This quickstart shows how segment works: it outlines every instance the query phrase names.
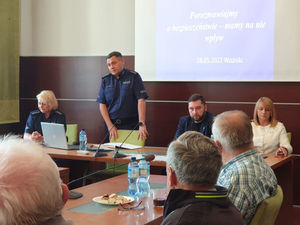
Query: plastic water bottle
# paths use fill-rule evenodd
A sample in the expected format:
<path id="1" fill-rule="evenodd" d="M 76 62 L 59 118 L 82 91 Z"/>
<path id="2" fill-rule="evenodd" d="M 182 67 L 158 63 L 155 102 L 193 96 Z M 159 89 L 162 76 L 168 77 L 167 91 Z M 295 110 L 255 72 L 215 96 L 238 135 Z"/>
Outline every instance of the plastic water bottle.
<path id="1" fill-rule="evenodd" d="M 149 182 L 150 172 L 150 166 L 149 162 L 146 161 L 145 158 L 142 158 L 138 164 L 139 168 L 138 188 L 138 192 L 140 197 L 148 196 L 150 193 L 150 186 L 148 180 Z"/>
<path id="2" fill-rule="evenodd" d="M 79 134 L 79 150 L 87 150 L 87 135 L 85 131 L 85 129 L 81 129 L 81 130 Z"/>
<path id="3" fill-rule="evenodd" d="M 128 180 L 129 184 L 128 189 L 128 194 L 131 196 L 135 196 L 137 194 L 138 190 L 137 186 L 137 182 L 139 175 L 139 168 L 138 164 L 136 160 L 136 157 L 131 157 L 131 160 L 129 164 L 128 165 Z"/>

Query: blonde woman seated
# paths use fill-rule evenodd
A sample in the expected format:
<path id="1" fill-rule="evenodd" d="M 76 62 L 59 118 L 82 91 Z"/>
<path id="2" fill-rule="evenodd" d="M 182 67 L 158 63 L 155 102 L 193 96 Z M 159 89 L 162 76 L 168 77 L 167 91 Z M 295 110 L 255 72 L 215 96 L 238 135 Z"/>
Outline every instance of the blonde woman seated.
<path id="1" fill-rule="evenodd" d="M 251 123 L 253 131 L 253 137 L 254 147 L 256 147 L 257 151 L 263 154 L 271 153 L 275 153 L 277 155 L 282 155 L 286 156 L 292 152 L 292 147 L 290 144 L 285 127 L 283 124 L 276 119 L 275 107 L 271 99 L 267 97 L 260 97 L 257 102 L 254 111 L 253 122 Z"/>
<path id="2" fill-rule="evenodd" d="M 41 126 L 41 122 L 57 123 L 64 124 L 66 130 L 66 119 L 65 114 L 59 111 L 58 108 L 58 102 L 52 90 L 43 90 L 36 96 L 38 103 L 38 110 L 35 110 L 30 113 L 26 123 L 26 125 L 24 133 L 24 139 L 29 139 L 38 142 L 43 142 L 43 136 Z"/>

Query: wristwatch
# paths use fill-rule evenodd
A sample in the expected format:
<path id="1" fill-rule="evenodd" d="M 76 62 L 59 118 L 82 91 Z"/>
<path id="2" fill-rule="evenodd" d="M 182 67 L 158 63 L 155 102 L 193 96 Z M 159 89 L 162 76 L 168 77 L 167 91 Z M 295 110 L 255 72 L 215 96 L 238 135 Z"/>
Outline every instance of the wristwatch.
<path id="1" fill-rule="evenodd" d="M 145 126 L 145 123 L 143 122 L 139 122 L 139 126 Z"/>

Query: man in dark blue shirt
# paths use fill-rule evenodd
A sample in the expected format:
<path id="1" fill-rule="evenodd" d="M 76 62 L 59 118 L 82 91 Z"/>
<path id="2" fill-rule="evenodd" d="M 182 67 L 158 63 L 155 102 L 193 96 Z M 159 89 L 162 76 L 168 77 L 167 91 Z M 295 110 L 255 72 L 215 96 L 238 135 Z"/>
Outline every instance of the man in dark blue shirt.
<path id="1" fill-rule="evenodd" d="M 214 116 L 209 112 L 207 112 L 207 106 L 204 97 L 198 94 L 193 94 L 188 100 L 188 104 L 189 116 L 184 116 L 180 118 L 178 126 L 176 133 L 174 137 L 174 141 L 176 139 L 182 134 L 187 131 L 197 131 L 208 137 L 211 137 L 212 132 L 211 130 L 213 122 Z"/>
<path id="2" fill-rule="evenodd" d="M 143 82 L 140 76 L 137 72 L 131 71 L 124 68 L 125 62 L 120 52 L 112 52 L 107 57 L 107 64 L 110 74 L 103 77 L 97 100 L 101 114 L 106 124 L 106 130 L 110 132 L 110 138 L 117 139 L 117 129 L 133 129 L 139 127 L 139 133 L 138 138 L 146 139 L 148 134 L 145 122 L 146 118 L 146 102 L 145 100 L 148 96 L 143 84 Z M 140 122 L 140 126 L 136 125 Z M 109 142 L 107 138 L 106 142 Z"/>

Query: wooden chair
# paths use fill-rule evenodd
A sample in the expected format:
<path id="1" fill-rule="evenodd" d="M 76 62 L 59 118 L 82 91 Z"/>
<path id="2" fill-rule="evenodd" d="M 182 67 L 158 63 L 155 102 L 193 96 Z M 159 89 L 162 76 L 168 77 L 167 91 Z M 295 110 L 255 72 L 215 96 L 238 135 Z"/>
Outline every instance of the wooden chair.
<path id="1" fill-rule="evenodd" d="M 282 203 L 283 197 L 283 193 L 281 188 L 278 184 L 277 188 L 277 192 L 275 196 L 266 199 L 262 202 L 260 204 L 258 207 L 256 212 L 250 224 L 251 225 L 274 225 L 275 222 Z"/>

